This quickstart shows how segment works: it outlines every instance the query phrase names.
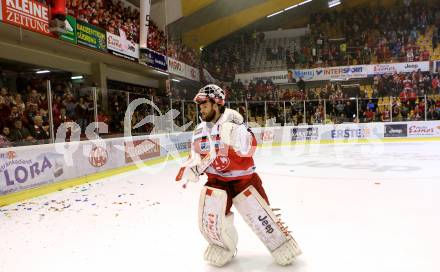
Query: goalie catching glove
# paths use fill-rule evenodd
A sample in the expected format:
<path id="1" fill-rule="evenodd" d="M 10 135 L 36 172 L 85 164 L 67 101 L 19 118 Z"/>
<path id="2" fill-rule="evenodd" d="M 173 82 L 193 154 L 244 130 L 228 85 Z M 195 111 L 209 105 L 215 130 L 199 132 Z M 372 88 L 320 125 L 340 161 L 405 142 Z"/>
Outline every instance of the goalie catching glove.
<path id="1" fill-rule="evenodd" d="M 216 152 L 215 147 L 209 136 L 208 140 L 210 144 L 210 149 L 208 155 L 207 153 L 203 159 L 200 154 L 195 152 L 194 148 L 192 146 L 190 155 L 187 161 L 182 164 L 177 176 L 175 180 L 179 182 L 183 179 L 184 180 L 182 186 L 185 189 L 188 182 L 198 182 L 200 177 L 209 166 L 216 158 Z"/>

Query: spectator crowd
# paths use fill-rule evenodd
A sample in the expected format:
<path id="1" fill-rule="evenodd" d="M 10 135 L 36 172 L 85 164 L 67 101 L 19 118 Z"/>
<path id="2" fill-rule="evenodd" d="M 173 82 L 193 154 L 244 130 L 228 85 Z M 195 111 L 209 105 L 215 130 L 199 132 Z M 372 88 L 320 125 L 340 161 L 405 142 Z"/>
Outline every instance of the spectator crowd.
<path id="1" fill-rule="evenodd" d="M 140 33 L 139 15 L 139 10 L 118 0 L 67 0 L 66 5 L 68 14 L 78 19 L 100 27 L 113 34 L 120 35 L 122 30 L 127 39 L 139 44 Z M 159 28 L 154 21 L 150 19 L 148 32 L 147 47 L 157 52 L 166 55 L 169 50 L 170 56 L 191 65 L 198 66 L 198 58 L 195 51 L 181 44 L 167 43 L 167 37 L 165 32 Z"/>
<path id="2" fill-rule="evenodd" d="M 423 73 L 420 71 L 408 73 L 378 75 L 373 78 L 364 80 L 359 82 L 355 92 L 348 92 L 341 83 L 327 82 L 324 86 L 310 87 L 302 80 L 298 81 L 295 85 L 285 85 L 290 87 L 281 87 L 276 85 L 270 80 L 265 81 L 261 80 L 244 84 L 239 80 L 233 82 L 228 93 L 228 100 L 248 103 L 248 105 L 258 105 L 249 107 L 254 112 L 248 112 L 249 116 L 264 117 L 263 105 L 264 101 L 268 101 L 267 106 L 268 110 L 266 118 L 276 117 L 279 123 L 284 123 L 283 110 L 285 103 L 288 109 L 287 115 L 291 117 L 289 121 L 296 124 L 305 122 L 310 124 L 315 123 L 366 122 L 405 121 L 416 121 L 425 120 L 425 113 L 427 120 L 440 120 L 440 91 L 438 74 L 427 72 Z"/>
<path id="3" fill-rule="evenodd" d="M 429 52 L 426 47 L 421 47 L 416 43 L 420 35 L 424 35 L 428 27 L 434 26 L 440 22 L 440 16 L 438 7 L 429 7 L 425 1 L 407 1 L 407 4 L 399 3 L 390 7 L 363 7 L 336 11 L 315 13 L 310 16 L 310 34 L 306 38 L 303 46 L 300 50 L 288 54 L 288 64 L 303 67 L 330 66 L 365 64 L 373 62 L 386 62 L 395 61 L 407 62 L 423 60 L 429 60 Z"/>
<path id="4" fill-rule="evenodd" d="M 204 67 L 216 78 L 228 83 L 222 83 L 231 107 L 237 108 L 251 121 L 263 122 L 266 118 L 275 118 L 278 123 L 331 123 L 352 122 L 440 120 L 440 86 L 438 74 L 418 71 L 406 74 L 385 74 L 359 81 L 355 93 L 347 91 L 342 84 L 329 82 L 321 86 L 308 84 L 301 80 L 294 84 L 281 87 L 269 80 L 244 83 L 234 79 L 236 74 L 249 71 L 252 51 L 260 49 L 265 39 L 263 32 L 242 32 L 216 42 L 203 49 L 201 54 L 177 41 L 168 42 L 165 34 L 154 22 L 150 21 L 148 44 L 149 48 L 195 67 Z M 285 56 L 287 68 L 306 68 L 378 62 L 429 60 L 428 48 L 418 46 L 417 41 L 420 35 L 424 35 L 428 29 L 433 29 L 432 48 L 436 48 L 440 31 L 440 8 L 431 7 L 424 1 L 405 1 L 405 3 L 391 8 L 370 8 L 366 7 L 315 13 L 310 16 L 310 33 L 303 38 L 300 45 L 287 48 L 265 48 L 266 58 L 279 60 Z M 0 69 L 0 147 L 28 144 L 48 143 L 50 136 L 46 78 L 19 72 L 13 77 L 9 76 L 10 71 Z M 152 98 L 164 115 L 172 106 L 183 114 L 175 119 L 178 127 L 189 121 L 197 122 L 197 110 L 194 104 L 181 102 L 191 100 L 200 86 L 172 84 L 165 90 L 125 86 L 114 86 L 115 92 L 109 91 L 107 112 L 98 101 L 98 120 L 109 124 L 110 134 L 122 134 L 124 130 L 124 120 L 127 104 L 137 98 Z M 123 31 L 131 41 L 139 42 L 139 11 L 118 1 L 88 0 L 66 0 L 68 14 L 118 35 Z M 69 77 L 51 78 L 52 88 L 53 125 L 55 132 L 63 122 L 73 121 L 77 123 L 83 136 L 88 124 L 95 121 L 95 106 L 90 89 L 72 84 Z M 152 107 L 145 106 L 134 113 L 131 120 L 133 126 L 155 111 Z M 133 134 L 149 134 L 154 128 L 151 123 L 133 129 Z M 78 128 L 68 127 L 69 133 Z M 130 101 L 126 100 L 129 92 Z M 267 107 L 262 107 L 266 100 Z"/>
<path id="5" fill-rule="evenodd" d="M 407 1 L 403 3 L 399 2 L 391 7 L 362 7 L 314 13 L 309 18 L 309 33 L 301 38 L 299 43 L 293 42 L 284 48 L 276 47 L 269 47 L 264 49 L 266 61 L 276 60 L 281 57 L 285 58 L 287 68 L 304 69 L 308 68 L 392 62 L 407 62 L 429 60 L 432 52 L 437 47 L 440 34 L 440 7 L 430 5 L 425 1 Z M 251 56 L 250 52 L 258 50 L 265 38 L 263 32 L 254 32 L 236 34 L 210 45 L 204 49 L 202 59 L 205 66 L 219 79 L 230 82 L 236 73 L 250 72 L 249 60 Z M 432 45 L 424 45 L 417 42 L 419 37 L 426 34 L 428 29 L 432 30 Z"/>
<path id="6" fill-rule="evenodd" d="M 48 143 L 50 136 L 47 90 L 46 78 L 42 77 L 30 76 L 24 73 L 19 73 L 12 77 L 9 71 L 1 71 L 0 84 L 0 129 L 1 133 L 0 138 L 0 146 L 5 147 L 16 145 Z M 71 83 L 67 84 L 68 80 L 64 79 L 54 79 L 52 82 L 52 95 L 53 122 L 55 131 L 63 122 L 75 121 L 79 126 L 83 134 L 87 125 L 94 120 L 94 109 L 92 95 L 91 93 L 75 94 Z M 15 82 L 11 82 L 11 78 L 15 78 Z"/>

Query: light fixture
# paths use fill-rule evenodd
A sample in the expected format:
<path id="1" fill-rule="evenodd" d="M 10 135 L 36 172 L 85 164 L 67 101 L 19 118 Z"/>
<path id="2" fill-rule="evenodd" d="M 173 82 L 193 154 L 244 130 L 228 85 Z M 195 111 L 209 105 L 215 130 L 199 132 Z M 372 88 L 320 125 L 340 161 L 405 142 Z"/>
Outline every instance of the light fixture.
<path id="1" fill-rule="evenodd" d="M 180 80 L 176 79 L 172 79 L 172 81 L 176 82 L 180 82 Z"/>
<path id="2" fill-rule="evenodd" d="M 328 7 L 331 8 L 337 6 L 341 4 L 341 1 L 339 0 L 329 0 L 328 3 Z"/>
<path id="3" fill-rule="evenodd" d="M 313 0 L 308 0 L 304 1 L 298 4 L 298 6 L 299 6 L 303 5 L 312 1 Z"/>
<path id="4" fill-rule="evenodd" d="M 286 11 L 297 7 L 299 5 L 297 4 L 292 6 L 291 6 L 284 9 L 284 11 Z"/>
<path id="5" fill-rule="evenodd" d="M 283 10 L 286 11 L 297 7 L 308 3 L 312 1 L 313 0 L 307 0 L 302 2 L 286 8 Z"/>
<path id="6" fill-rule="evenodd" d="M 277 15 L 284 12 L 284 10 L 282 10 L 277 12 L 276 12 L 267 16 L 267 18 L 269 18 L 273 16 Z"/>
<path id="7" fill-rule="evenodd" d="M 72 80 L 83 79 L 83 76 L 72 76 L 71 78 Z"/>
<path id="8" fill-rule="evenodd" d="M 37 74 L 41 74 L 50 73 L 50 71 L 48 70 L 40 70 L 35 73 Z"/>

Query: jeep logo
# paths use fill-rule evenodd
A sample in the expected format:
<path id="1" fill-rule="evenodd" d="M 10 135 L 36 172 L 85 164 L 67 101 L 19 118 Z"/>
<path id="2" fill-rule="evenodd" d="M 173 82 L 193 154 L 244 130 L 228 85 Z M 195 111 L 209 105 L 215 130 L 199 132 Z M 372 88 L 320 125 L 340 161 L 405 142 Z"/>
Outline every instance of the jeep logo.
<path id="1" fill-rule="evenodd" d="M 405 67 L 405 69 L 412 69 L 410 68 L 414 69 L 417 69 L 418 67 L 418 65 L 416 64 L 407 64 Z"/>
<path id="2" fill-rule="evenodd" d="M 260 216 L 258 216 L 258 219 L 261 223 L 263 227 L 265 227 L 267 233 L 272 233 L 274 231 L 272 227 L 266 219 L 267 219 L 267 216 L 264 216 L 263 218 Z"/>

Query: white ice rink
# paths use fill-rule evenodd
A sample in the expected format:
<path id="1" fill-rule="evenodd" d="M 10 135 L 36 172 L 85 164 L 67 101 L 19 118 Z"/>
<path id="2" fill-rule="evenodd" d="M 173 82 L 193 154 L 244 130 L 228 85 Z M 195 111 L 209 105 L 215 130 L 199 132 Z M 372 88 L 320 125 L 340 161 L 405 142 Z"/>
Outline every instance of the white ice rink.
<path id="1" fill-rule="evenodd" d="M 202 255 L 207 244 L 199 233 L 197 221 L 198 194 L 203 183 L 191 184 L 187 190 L 180 190 L 174 181 L 178 163 L 173 162 L 127 173 L 9 206 L 0 208 L 0 272 L 17 272 L 144 271 L 227 271 L 366 272 L 440 272 L 440 145 L 440 142 L 424 143 L 397 143 L 366 145 L 313 145 L 290 148 L 260 149 L 256 160 L 257 170 L 261 177 L 273 207 L 281 208 L 283 217 L 304 252 L 293 265 L 285 268 L 277 266 L 266 249 L 237 213 L 236 226 L 239 234 L 238 253 L 232 262 L 222 269 L 211 267 L 204 263 Z"/>

